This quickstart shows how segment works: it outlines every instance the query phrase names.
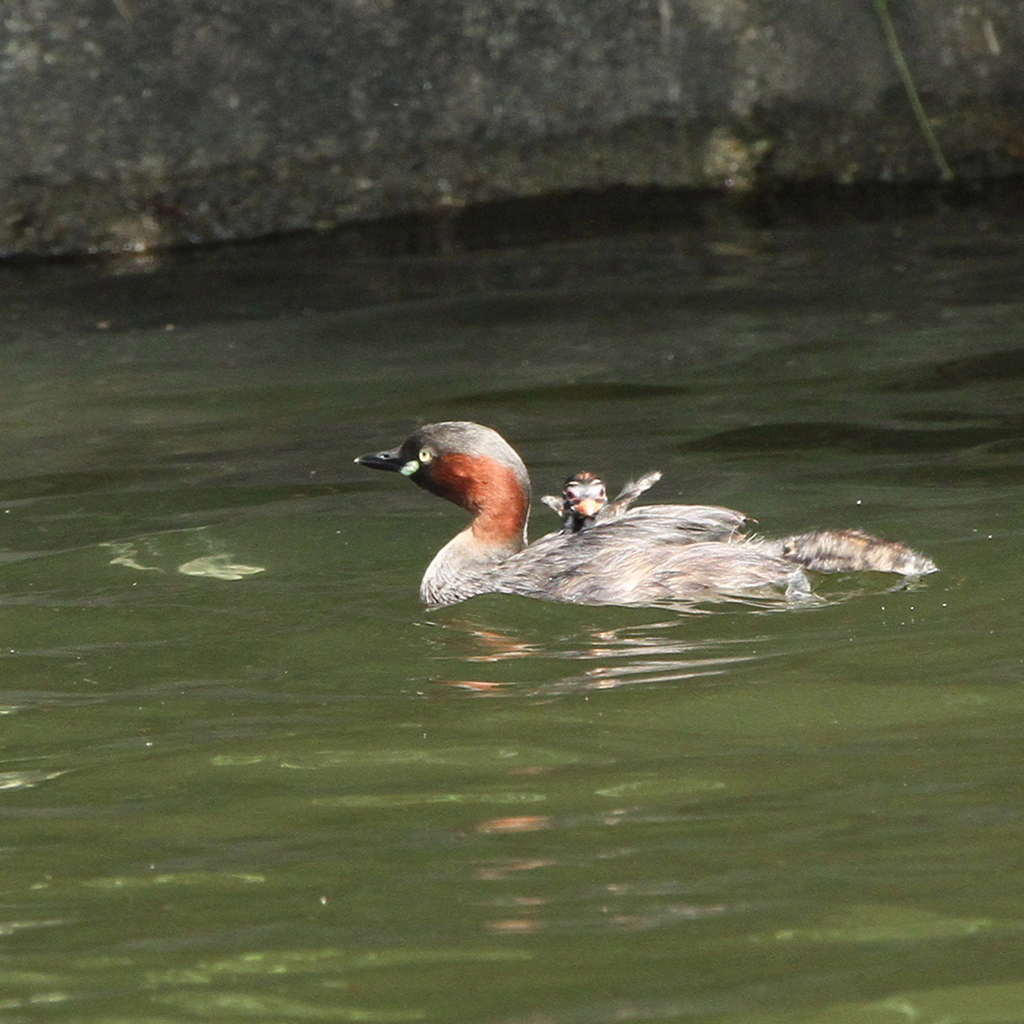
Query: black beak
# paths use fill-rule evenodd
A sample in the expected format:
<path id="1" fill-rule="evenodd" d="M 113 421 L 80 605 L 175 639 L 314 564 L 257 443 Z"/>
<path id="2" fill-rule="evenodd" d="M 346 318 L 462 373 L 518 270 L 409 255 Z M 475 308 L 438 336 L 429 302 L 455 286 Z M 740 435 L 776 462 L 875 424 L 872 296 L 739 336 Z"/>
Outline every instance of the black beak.
<path id="1" fill-rule="evenodd" d="M 396 448 L 391 450 L 378 453 L 364 455 L 356 458 L 355 463 L 371 468 L 399 472 L 407 462 L 401 457 L 400 449 Z"/>

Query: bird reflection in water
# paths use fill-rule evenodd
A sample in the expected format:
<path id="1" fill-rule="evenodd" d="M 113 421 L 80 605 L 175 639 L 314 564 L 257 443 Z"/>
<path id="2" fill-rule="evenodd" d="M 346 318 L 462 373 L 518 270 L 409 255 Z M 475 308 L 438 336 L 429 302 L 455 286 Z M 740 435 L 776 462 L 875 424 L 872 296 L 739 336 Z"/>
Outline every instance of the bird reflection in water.
<path id="1" fill-rule="evenodd" d="M 736 640 L 720 639 L 689 642 L 667 632 L 680 626 L 679 619 L 630 625 L 611 629 L 593 628 L 541 642 L 465 618 L 429 624 L 441 630 L 430 638 L 435 660 L 454 660 L 463 665 L 497 665 L 526 658 L 572 662 L 574 670 L 539 683 L 521 678 L 501 680 L 464 676 L 435 678 L 435 682 L 486 696 L 500 696 L 527 691 L 537 697 L 550 697 L 565 693 L 610 689 L 628 684 L 678 681 L 726 673 L 730 667 L 757 658 L 748 649 L 764 637 L 755 635 Z M 743 646 L 743 652 L 721 651 L 725 647 Z"/>

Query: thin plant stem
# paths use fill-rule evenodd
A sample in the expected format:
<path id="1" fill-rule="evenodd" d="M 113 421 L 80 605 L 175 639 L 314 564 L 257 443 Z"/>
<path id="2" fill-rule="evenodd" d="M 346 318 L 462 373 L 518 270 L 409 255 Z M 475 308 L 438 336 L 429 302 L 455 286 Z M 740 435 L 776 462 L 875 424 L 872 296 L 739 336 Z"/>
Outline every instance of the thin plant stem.
<path id="1" fill-rule="evenodd" d="M 919 94 L 908 66 L 893 23 L 888 11 L 889 0 L 874 0 L 874 5 L 879 15 L 890 52 L 899 74 L 917 121 L 940 172 L 941 179 L 946 182 L 954 180 L 955 175 L 944 155 L 925 112 Z"/>

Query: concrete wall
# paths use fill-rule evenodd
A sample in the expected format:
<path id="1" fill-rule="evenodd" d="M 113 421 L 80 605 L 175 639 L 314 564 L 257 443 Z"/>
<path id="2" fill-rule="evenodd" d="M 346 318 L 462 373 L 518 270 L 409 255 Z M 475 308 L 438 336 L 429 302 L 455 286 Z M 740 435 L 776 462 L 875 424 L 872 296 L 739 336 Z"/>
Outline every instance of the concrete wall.
<path id="1" fill-rule="evenodd" d="M 412 212 L 442 212 L 480 201 L 623 184 L 750 189 L 765 181 L 821 179 L 837 181 L 936 179 L 936 165 L 899 79 L 874 0 L 91 0 L 3 0 L 0 22 L 0 254 L 95 251 L 244 237 Z M 938 142 L 958 175 L 976 178 L 1024 170 L 1024 13 L 1019 0 L 891 0 L 888 9 Z"/>

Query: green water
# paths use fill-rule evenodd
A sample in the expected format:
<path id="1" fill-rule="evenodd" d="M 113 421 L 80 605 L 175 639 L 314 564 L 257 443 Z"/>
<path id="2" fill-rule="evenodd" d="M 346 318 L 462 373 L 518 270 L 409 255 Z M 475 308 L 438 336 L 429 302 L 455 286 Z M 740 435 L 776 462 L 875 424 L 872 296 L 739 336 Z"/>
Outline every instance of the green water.
<path id="1" fill-rule="evenodd" d="M 693 1021 L 733 1024 L 981 1024 L 1024 1020 L 1022 505 L 1024 498 L 1024 232 L 954 216 L 905 226 L 625 238 L 431 259 L 348 259 L 320 239 L 140 261 L 9 269 L 0 278 L 5 315 L 0 329 L 0 1021 L 84 1024 L 325 1021 L 538 1024 Z M 793 611 L 577 608 L 493 595 L 428 614 L 414 597 L 425 563 L 463 523 L 462 514 L 399 478 L 352 465 L 353 456 L 398 443 L 417 423 L 456 417 L 493 424 L 525 455 L 539 495 L 585 467 L 615 483 L 653 467 L 666 473 L 650 500 L 712 502 L 746 510 L 765 534 L 850 525 L 903 540 L 931 554 L 943 570 L 915 589 L 889 590 L 889 579 L 826 580 L 823 606 Z M 539 505 L 534 534 L 556 523 Z"/>

